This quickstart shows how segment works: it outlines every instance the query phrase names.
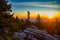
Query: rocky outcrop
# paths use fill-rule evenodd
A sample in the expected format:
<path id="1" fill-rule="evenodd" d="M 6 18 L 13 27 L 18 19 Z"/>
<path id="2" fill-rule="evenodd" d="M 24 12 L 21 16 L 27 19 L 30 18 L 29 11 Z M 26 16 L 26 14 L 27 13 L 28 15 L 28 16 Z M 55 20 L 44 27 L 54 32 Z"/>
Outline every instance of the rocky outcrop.
<path id="1" fill-rule="evenodd" d="M 17 32 L 15 34 L 13 37 L 14 39 L 17 38 L 20 40 L 58 40 L 56 38 L 50 35 L 44 30 L 40 30 L 34 26 L 30 26 L 32 27 L 29 27 L 22 32 L 21 33 Z"/>

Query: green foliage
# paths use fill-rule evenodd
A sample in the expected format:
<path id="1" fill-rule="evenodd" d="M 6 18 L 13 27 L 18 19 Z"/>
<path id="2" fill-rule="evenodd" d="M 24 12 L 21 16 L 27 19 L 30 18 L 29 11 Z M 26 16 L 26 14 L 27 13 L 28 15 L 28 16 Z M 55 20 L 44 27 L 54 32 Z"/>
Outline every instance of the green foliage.
<path id="1" fill-rule="evenodd" d="M 7 4 L 7 1 L 5 0 L 0 0 L 0 38 L 2 38 L 4 40 L 12 40 L 12 36 L 13 36 L 15 32 L 20 32 L 27 28 L 28 27 L 32 25 L 36 25 L 39 29 L 43 29 L 42 28 L 41 24 L 42 22 L 39 14 L 37 17 L 37 21 L 35 23 L 31 22 L 30 22 L 29 18 L 30 20 L 30 12 L 28 10 L 28 15 L 26 16 L 28 16 L 27 20 L 24 21 L 23 19 L 20 20 L 16 15 L 16 18 L 13 17 L 14 13 L 12 15 L 11 12 L 12 12 L 11 8 L 11 4 Z M 8 32 L 6 33 L 4 29 L 5 28 L 6 28 Z M 15 39 L 18 40 L 18 38 Z M 59 26 L 59 28 L 60 28 L 60 27 Z M 60 30 L 59 29 L 59 31 L 60 31 Z"/>
<path id="2" fill-rule="evenodd" d="M 7 1 L 5 0 L 0 0 L 0 33 L 1 37 L 0 38 L 3 37 L 1 38 L 5 40 L 5 39 L 7 40 L 11 40 L 11 38 L 14 34 L 14 33 L 18 31 L 19 33 L 22 29 L 23 31 L 24 26 L 25 26 L 23 21 L 19 21 L 21 20 L 17 18 L 19 17 L 14 18 L 13 15 L 15 14 L 11 14 L 12 10 L 11 12 L 11 4 L 7 4 Z M 4 28 L 9 28 L 7 29 L 8 33 L 5 32 Z"/>
<path id="3" fill-rule="evenodd" d="M 11 11 L 11 4 L 7 4 L 7 1 L 5 0 L 0 0 L 0 12 L 4 12 Z"/>

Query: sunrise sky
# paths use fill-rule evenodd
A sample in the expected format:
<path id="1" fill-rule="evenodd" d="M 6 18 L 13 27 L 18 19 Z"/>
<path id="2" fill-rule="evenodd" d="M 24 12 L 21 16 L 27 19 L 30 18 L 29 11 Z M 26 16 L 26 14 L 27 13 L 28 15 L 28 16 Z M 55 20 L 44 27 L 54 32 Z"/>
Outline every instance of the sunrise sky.
<path id="1" fill-rule="evenodd" d="M 16 15 L 20 18 L 26 18 L 27 16 L 27 11 L 30 11 L 31 15 L 31 18 L 34 18 L 38 15 L 36 14 L 40 14 L 42 18 L 43 17 L 47 17 L 52 16 L 50 17 L 55 16 L 59 16 L 60 14 L 60 0 L 8 0 L 10 4 L 11 2 L 12 6 L 12 9 L 15 14 L 14 17 Z"/>

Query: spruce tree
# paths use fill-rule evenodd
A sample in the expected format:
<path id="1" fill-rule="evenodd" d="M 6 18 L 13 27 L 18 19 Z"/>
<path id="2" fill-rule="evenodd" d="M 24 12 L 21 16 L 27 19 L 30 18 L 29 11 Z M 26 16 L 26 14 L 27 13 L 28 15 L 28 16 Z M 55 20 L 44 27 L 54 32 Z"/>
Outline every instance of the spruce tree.
<path id="1" fill-rule="evenodd" d="M 40 15 L 38 13 L 36 20 L 36 25 L 39 29 L 43 29 L 41 25 L 42 25 L 42 23 Z"/>
<path id="2" fill-rule="evenodd" d="M 11 13 L 11 4 L 8 4 L 8 1 L 4 0 L 0 0 L 0 12 L 5 12 L 10 11 Z"/>
<path id="3" fill-rule="evenodd" d="M 12 12 L 11 8 L 11 4 L 8 4 L 8 1 L 4 0 L 0 0 L 0 18 L 2 16 L 6 17 L 9 16 L 7 17 L 11 16 L 10 12 Z"/>
<path id="4" fill-rule="evenodd" d="M 28 15 L 27 14 L 28 19 L 26 20 L 30 21 L 30 13 L 31 12 L 27 11 Z"/>
<path id="5" fill-rule="evenodd" d="M 12 12 L 11 9 L 11 4 L 6 4 L 9 2 L 5 0 L 0 0 L 0 29 L 4 30 L 2 29 L 5 27 L 7 27 L 8 23 L 7 21 L 10 19 L 5 19 L 9 16 L 11 16 L 10 12 Z"/>
<path id="6" fill-rule="evenodd" d="M 27 20 L 26 21 L 28 26 L 30 26 L 31 22 L 30 24 L 30 13 L 31 12 L 27 11 Z"/>
<path id="7" fill-rule="evenodd" d="M 0 0 L 0 36 L 2 39 L 0 40 L 8 40 L 4 38 L 7 37 L 7 34 L 6 34 L 9 29 L 9 27 L 13 26 L 9 24 L 13 24 L 11 22 L 11 18 L 13 21 L 13 17 L 12 16 L 14 15 L 9 13 L 12 12 L 11 8 L 11 4 L 8 4 L 8 1 L 4 0 Z"/>

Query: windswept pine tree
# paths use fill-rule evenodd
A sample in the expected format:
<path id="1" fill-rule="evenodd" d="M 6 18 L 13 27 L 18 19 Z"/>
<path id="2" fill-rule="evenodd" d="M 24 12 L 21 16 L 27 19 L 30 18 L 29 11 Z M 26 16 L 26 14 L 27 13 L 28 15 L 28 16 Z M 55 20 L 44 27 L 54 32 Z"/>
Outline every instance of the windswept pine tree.
<path id="1" fill-rule="evenodd" d="M 30 13 L 31 12 L 27 11 L 27 19 L 25 21 L 26 25 L 29 26 L 30 26 L 31 22 L 30 24 Z"/>
<path id="2" fill-rule="evenodd" d="M 6 4 L 9 2 L 5 0 L 0 0 L 0 12 L 1 12 L 5 11 L 3 12 L 12 11 L 11 8 L 11 4 Z"/>
<path id="3" fill-rule="evenodd" d="M 12 40 L 11 38 L 14 33 L 15 32 L 20 30 L 21 28 L 20 29 L 21 24 L 20 26 L 20 20 L 17 18 L 15 18 L 13 17 L 14 13 L 12 15 L 11 4 L 8 4 L 8 1 L 4 0 L 0 0 L 0 39 L 2 40 L 7 40 L 11 39 Z M 1 38 L 2 38 L 3 39 L 1 39 Z"/>
<path id="4" fill-rule="evenodd" d="M 11 13 L 11 4 L 7 4 L 8 1 L 4 0 L 0 0 L 0 28 L 3 29 L 3 27 L 7 27 L 8 23 L 7 25 L 7 21 L 10 19 L 5 19 L 11 16 L 10 11 Z"/>
<path id="5" fill-rule="evenodd" d="M 30 19 L 30 13 L 31 12 L 27 11 L 28 15 L 27 14 L 28 18 L 28 22 Z"/>
<path id="6" fill-rule="evenodd" d="M 9 2 L 5 0 L 0 0 L 0 14 L 4 15 L 2 14 L 6 15 L 8 12 L 9 16 L 11 11 L 12 12 L 11 8 L 11 4 L 6 4 Z"/>

